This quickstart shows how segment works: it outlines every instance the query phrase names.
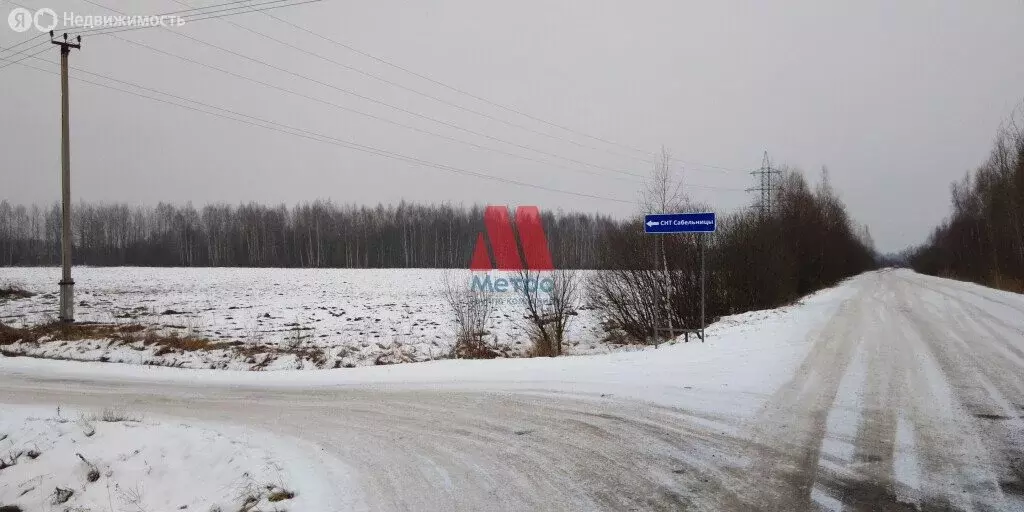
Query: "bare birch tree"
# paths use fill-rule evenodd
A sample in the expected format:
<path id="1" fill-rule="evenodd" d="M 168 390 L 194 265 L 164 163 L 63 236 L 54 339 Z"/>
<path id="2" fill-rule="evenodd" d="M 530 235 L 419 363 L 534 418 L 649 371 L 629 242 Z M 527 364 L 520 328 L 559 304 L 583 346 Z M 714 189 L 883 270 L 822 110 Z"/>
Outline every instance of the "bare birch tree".
<path id="1" fill-rule="evenodd" d="M 644 212 L 648 214 L 661 213 L 669 213 L 680 209 L 685 200 L 682 188 L 682 182 L 674 177 L 672 169 L 672 158 L 670 153 L 663 145 L 659 157 L 654 166 L 650 180 L 645 189 L 641 199 Z M 664 310 L 666 323 L 670 333 L 674 331 L 673 317 L 674 311 L 672 304 L 671 295 L 674 289 L 672 275 L 669 270 L 665 236 L 667 235 L 658 236 L 665 285 Z"/>

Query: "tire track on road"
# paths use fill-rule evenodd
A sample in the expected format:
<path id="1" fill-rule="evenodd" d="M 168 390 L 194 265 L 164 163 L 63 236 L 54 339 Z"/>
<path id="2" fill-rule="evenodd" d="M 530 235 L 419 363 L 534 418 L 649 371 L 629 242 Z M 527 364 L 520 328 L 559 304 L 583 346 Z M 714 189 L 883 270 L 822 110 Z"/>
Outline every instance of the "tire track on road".
<path id="1" fill-rule="evenodd" d="M 124 404 L 136 414 L 241 424 L 313 442 L 355 470 L 368 510 L 532 511 L 537 510 L 742 510 L 745 505 L 736 498 L 737 473 L 728 455 L 744 452 L 748 443 L 693 419 L 683 410 L 618 400 L 581 400 L 570 397 L 519 395 L 512 393 L 443 391 L 387 391 L 371 389 L 334 389 L 258 392 L 217 388 L 189 390 L 186 397 L 158 387 L 79 387 L 70 395 L 64 382 L 50 383 L 42 379 L 22 387 L 0 387 L 0 403 L 61 403 L 67 406 L 98 408 Z"/>
<path id="2" fill-rule="evenodd" d="M 853 296 L 845 301 L 824 327 L 814 335 L 809 352 L 797 369 L 794 377 L 773 395 L 753 420 L 750 436 L 754 444 L 748 455 L 752 461 L 743 498 L 752 509 L 786 511 L 811 509 L 812 505 L 811 494 L 817 475 L 822 445 L 827 429 L 826 421 L 838 391 L 840 382 L 860 341 L 855 335 L 856 320 L 861 316 L 865 291 L 862 284 L 857 285 L 863 287 Z"/>
<path id="3" fill-rule="evenodd" d="M 946 292 L 939 288 L 924 285 L 918 282 L 912 284 L 924 288 L 941 295 L 954 302 L 962 308 L 969 310 L 975 314 L 983 317 L 993 323 L 997 324 L 1007 331 L 1016 333 L 1024 338 L 1024 328 L 1019 325 L 1011 325 L 1001 318 L 951 293 Z M 998 340 L 1004 342 L 998 347 L 1007 350 L 1024 362 L 1024 348 L 1016 346 L 1005 334 L 997 332 L 992 326 L 985 323 L 974 321 L 977 325 L 988 333 L 992 341 Z M 948 286 L 944 288 L 948 290 L 955 289 Z M 1021 311 L 1021 318 L 1024 318 L 1024 311 Z M 912 281 L 904 280 L 908 284 Z M 994 301 L 1001 304 L 1005 304 L 999 301 Z"/>
<path id="4" fill-rule="evenodd" d="M 958 308 L 949 307 L 941 317 L 924 306 L 911 288 L 920 284 L 902 279 L 897 285 L 904 315 L 918 334 L 920 349 L 927 359 L 936 363 L 941 383 L 925 369 L 921 370 L 915 383 L 922 390 L 917 393 L 942 393 L 941 386 L 948 386 L 953 401 L 945 411 L 927 407 L 919 403 L 912 403 L 915 429 L 919 436 L 926 465 L 930 470 L 953 476 L 953 481 L 969 494 L 971 506 L 978 510 L 1002 510 L 1006 505 L 1004 493 L 1013 491 L 1020 481 L 1019 461 L 1021 454 L 1019 442 L 1011 442 L 1013 438 L 1021 439 L 1021 423 L 1017 417 L 1005 422 L 992 420 L 1008 413 L 1008 394 L 1013 397 L 1018 385 L 1007 381 L 1006 358 L 989 353 L 995 340 L 976 331 L 969 331 L 964 324 L 950 321 L 958 312 Z M 950 302 L 962 308 L 965 303 L 949 295 Z"/>
<path id="5" fill-rule="evenodd" d="M 904 489 L 898 489 L 894 474 L 897 428 L 899 413 L 907 399 L 904 393 L 905 367 L 905 348 L 894 342 L 891 331 L 895 314 L 890 305 L 894 294 L 880 277 L 861 326 L 863 332 L 860 347 L 868 361 L 862 392 L 862 409 L 855 442 L 854 462 L 855 480 L 834 478 L 832 484 L 842 489 L 843 502 L 854 510 L 913 510 L 910 504 L 901 502 L 901 497 L 909 493 Z"/>

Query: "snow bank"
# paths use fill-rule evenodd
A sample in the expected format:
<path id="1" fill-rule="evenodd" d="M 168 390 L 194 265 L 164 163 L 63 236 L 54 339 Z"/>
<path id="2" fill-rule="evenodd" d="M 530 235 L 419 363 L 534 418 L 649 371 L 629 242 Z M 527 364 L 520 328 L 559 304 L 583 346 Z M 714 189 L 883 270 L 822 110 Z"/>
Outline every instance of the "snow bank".
<path id="1" fill-rule="evenodd" d="M 351 507 L 353 494 L 347 493 L 345 466 L 319 455 L 319 451 L 287 439 L 233 427 L 191 424 L 132 417 L 131 411 L 109 410 L 93 412 L 4 405 L 0 417 L 0 453 L 0 479 L 0 505 L 17 506 L 26 512 L 55 510 L 94 511 L 164 511 L 179 510 L 235 512 L 247 504 L 258 510 L 328 510 Z"/>

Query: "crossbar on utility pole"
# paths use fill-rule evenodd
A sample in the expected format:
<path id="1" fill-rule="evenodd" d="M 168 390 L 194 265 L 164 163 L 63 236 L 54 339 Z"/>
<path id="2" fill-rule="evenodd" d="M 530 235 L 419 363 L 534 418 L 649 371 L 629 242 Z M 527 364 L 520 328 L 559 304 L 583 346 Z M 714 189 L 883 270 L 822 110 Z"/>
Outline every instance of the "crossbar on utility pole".
<path id="1" fill-rule="evenodd" d="M 51 43 L 61 47 L 61 106 L 62 110 L 61 175 L 62 219 L 61 250 L 62 278 L 59 283 L 60 289 L 59 318 L 62 322 L 74 322 L 74 281 L 71 274 L 72 256 L 71 217 L 69 117 L 68 66 L 68 59 L 71 49 L 81 49 L 81 36 L 77 36 L 77 43 L 69 42 L 67 34 L 63 33 L 63 41 L 53 39 L 53 31 L 50 31 Z"/>

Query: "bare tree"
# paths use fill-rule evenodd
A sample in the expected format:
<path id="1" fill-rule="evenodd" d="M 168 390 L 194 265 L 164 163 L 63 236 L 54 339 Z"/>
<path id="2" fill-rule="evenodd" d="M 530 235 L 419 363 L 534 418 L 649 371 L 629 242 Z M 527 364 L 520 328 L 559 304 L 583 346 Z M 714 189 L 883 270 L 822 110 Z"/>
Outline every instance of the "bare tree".
<path id="1" fill-rule="evenodd" d="M 687 200 L 683 190 L 681 178 L 677 178 L 673 171 L 671 153 L 663 146 L 661 152 L 653 167 L 650 180 L 641 194 L 640 200 L 642 209 L 644 214 L 665 213 L 681 208 Z"/>
<path id="2" fill-rule="evenodd" d="M 647 341 L 658 336 L 658 329 L 667 326 L 670 332 L 682 324 L 673 296 L 684 282 L 678 282 L 683 276 L 674 275 L 685 259 L 680 253 L 679 240 L 672 240 L 674 246 L 671 260 L 668 247 L 670 241 L 667 235 L 652 237 L 643 235 L 642 221 L 628 225 L 603 242 L 610 248 L 601 267 L 609 269 L 593 275 L 588 290 L 591 301 L 605 313 L 611 329 L 637 341 Z M 667 213 L 686 210 L 688 200 L 683 192 L 682 183 L 673 171 L 673 160 L 668 150 L 663 148 L 653 168 L 650 179 L 640 197 L 640 207 L 643 214 Z"/>
<path id="3" fill-rule="evenodd" d="M 468 271 L 446 271 L 443 277 L 442 296 L 452 310 L 456 324 L 456 337 L 452 352 L 452 358 L 488 359 L 500 356 L 501 352 L 487 342 L 487 321 L 494 308 L 493 292 L 482 288 L 473 287 L 468 276 Z"/>
<path id="4" fill-rule="evenodd" d="M 989 158 L 975 170 L 951 185 L 952 205 L 952 216 L 935 230 L 926 244 L 918 249 L 911 258 L 912 265 L 918 271 L 969 280 L 1013 291 L 1024 292 L 1024 126 L 1024 102 L 999 129 Z"/>
<path id="5" fill-rule="evenodd" d="M 633 225 L 620 230 L 605 240 L 604 267 L 609 269 L 593 273 L 588 284 L 588 294 L 590 302 L 604 315 L 606 328 L 612 338 L 621 341 L 647 342 L 654 337 L 656 328 L 665 315 L 663 299 L 668 292 L 664 275 L 655 262 L 656 248 L 651 240 L 642 233 L 642 224 L 638 220 Z"/>
<path id="6" fill-rule="evenodd" d="M 641 199 L 644 212 L 649 214 L 656 213 L 668 213 L 674 210 L 679 210 L 686 200 L 682 190 L 682 182 L 673 176 L 672 167 L 672 158 L 670 153 L 663 145 L 659 158 L 655 163 L 650 181 L 644 191 Z M 665 238 L 660 236 L 659 243 L 665 282 L 665 301 L 664 310 L 668 329 L 670 333 L 674 331 L 673 319 L 674 313 L 672 305 L 671 295 L 673 288 L 672 275 L 669 269 Z"/>
<path id="7" fill-rule="evenodd" d="M 527 331 L 534 344 L 534 355 L 552 357 L 562 355 L 566 329 L 576 312 L 580 296 L 578 273 L 574 270 L 564 269 L 543 272 L 529 269 L 519 270 L 517 282 L 513 283 L 514 290 L 518 291 L 523 301 Z"/>

